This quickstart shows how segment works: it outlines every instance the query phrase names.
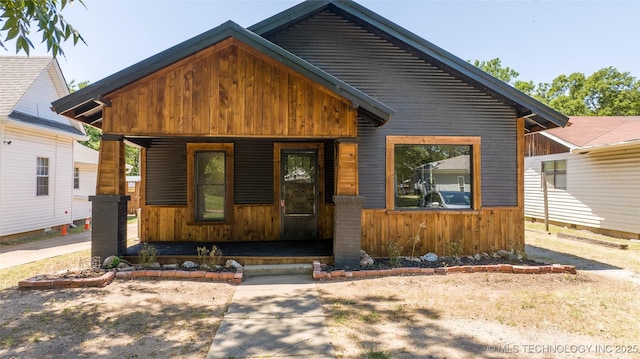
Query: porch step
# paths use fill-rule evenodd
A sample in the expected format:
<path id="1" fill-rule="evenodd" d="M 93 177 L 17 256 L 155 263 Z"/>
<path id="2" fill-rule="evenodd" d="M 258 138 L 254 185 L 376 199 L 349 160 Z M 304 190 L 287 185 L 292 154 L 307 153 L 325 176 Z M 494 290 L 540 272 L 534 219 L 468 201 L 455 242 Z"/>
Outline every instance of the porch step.
<path id="1" fill-rule="evenodd" d="M 280 275 L 313 275 L 313 264 L 304 264 L 285 264 L 263 265 L 245 265 L 243 272 L 245 277 L 265 276 Z"/>

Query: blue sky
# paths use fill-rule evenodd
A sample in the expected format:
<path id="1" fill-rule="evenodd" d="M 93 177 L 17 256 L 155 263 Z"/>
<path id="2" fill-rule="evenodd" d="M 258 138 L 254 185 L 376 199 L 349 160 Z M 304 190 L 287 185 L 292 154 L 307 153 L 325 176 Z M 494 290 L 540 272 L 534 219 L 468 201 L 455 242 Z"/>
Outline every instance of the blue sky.
<path id="1" fill-rule="evenodd" d="M 505 1 L 357 0 L 360 4 L 465 60 L 487 60 L 498 57 L 503 64 L 518 71 L 520 80 L 539 82 L 551 82 L 557 75 L 581 72 L 588 75 L 604 67 L 613 66 L 640 79 L 640 1 Z M 165 0 L 86 0 L 86 9 L 77 3 L 62 12 L 66 19 L 83 34 L 88 46 L 80 44 L 75 47 L 69 42 L 63 47 L 67 56 L 59 59 L 66 80 L 95 82 L 159 52 L 230 20 L 247 27 L 301 2 L 285 0 L 240 1 L 204 0 L 169 1 Z M 45 54 L 44 47 L 37 45 L 34 55 Z M 6 54 L 14 54 L 13 44 L 9 44 L 10 51 L 0 50 Z"/>

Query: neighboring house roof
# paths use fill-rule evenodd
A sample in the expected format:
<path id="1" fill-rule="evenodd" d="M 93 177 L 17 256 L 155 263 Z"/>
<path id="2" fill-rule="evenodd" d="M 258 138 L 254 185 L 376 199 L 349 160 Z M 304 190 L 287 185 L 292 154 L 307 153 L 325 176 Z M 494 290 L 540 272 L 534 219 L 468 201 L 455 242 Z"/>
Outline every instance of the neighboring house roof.
<path id="1" fill-rule="evenodd" d="M 442 170 L 440 171 L 449 170 L 468 170 L 470 167 L 470 155 L 461 155 L 458 156 L 439 161 L 432 162 L 435 170 Z"/>
<path id="2" fill-rule="evenodd" d="M 259 36 L 245 29 L 233 22 L 229 21 L 215 28 L 166 50 L 69 95 L 51 103 L 57 113 L 97 126 L 102 116 L 102 108 L 109 103 L 103 97 L 116 90 L 213 45 L 227 38 L 232 37 L 252 47 L 350 100 L 376 118 L 381 124 L 388 120 L 395 111 L 389 107 L 300 58 Z"/>
<path id="3" fill-rule="evenodd" d="M 73 147 L 74 163 L 93 164 L 98 164 L 99 152 L 80 143 L 76 142 Z"/>
<path id="4" fill-rule="evenodd" d="M 0 116 L 6 116 L 10 114 L 16 105 L 37 78 L 47 67 L 53 59 L 49 57 L 29 57 L 31 58 L 16 56 L 0 56 Z"/>
<path id="5" fill-rule="evenodd" d="M 307 1 L 273 16 L 248 28 L 251 31 L 264 36 L 291 26 L 330 7 L 349 16 L 359 22 L 364 22 L 367 29 L 373 29 L 383 33 L 385 38 L 400 44 L 404 48 L 408 47 L 425 57 L 436 66 L 440 66 L 446 71 L 465 79 L 482 90 L 498 98 L 507 104 L 514 107 L 518 117 L 526 118 L 526 128 L 530 131 L 537 131 L 566 125 L 568 118 L 559 112 L 545 105 L 502 81 L 497 79 L 465 61 L 381 16 L 350 0 L 325 0 L 323 1 Z"/>
<path id="6" fill-rule="evenodd" d="M 562 142 L 569 145 L 572 150 L 583 150 L 592 149 L 603 147 L 617 146 L 625 144 L 636 143 L 640 144 L 640 116 L 578 116 L 569 118 L 570 125 L 564 128 L 555 128 L 541 133 L 558 142 Z"/>
<path id="7" fill-rule="evenodd" d="M 26 94 L 30 91 L 41 75 L 46 74 L 51 79 L 55 92 L 52 96 L 62 96 L 69 93 L 57 60 L 50 57 L 0 56 L 0 119 L 8 119 L 24 125 L 66 133 L 76 137 L 83 137 L 84 133 L 77 124 L 72 124 L 66 119 L 59 117 L 62 121 L 56 121 L 45 117 L 27 113 L 16 109 Z M 49 112 L 49 103 L 43 102 L 44 109 Z"/>

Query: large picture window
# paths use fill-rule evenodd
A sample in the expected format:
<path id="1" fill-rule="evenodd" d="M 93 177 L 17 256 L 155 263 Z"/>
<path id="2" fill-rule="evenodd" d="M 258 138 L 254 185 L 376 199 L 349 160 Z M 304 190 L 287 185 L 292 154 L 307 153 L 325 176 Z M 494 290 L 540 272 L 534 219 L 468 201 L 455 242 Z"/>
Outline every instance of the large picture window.
<path id="1" fill-rule="evenodd" d="M 388 136 L 387 142 L 387 206 L 391 209 L 438 210 L 466 210 L 479 208 L 479 173 L 480 139 L 475 137 L 415 136 Z"/>
<path id="2" fill-rule="evenodd" d="M 233 144 L 188 144 L 188 162 L 189 189 L 188 202 L 190 217 L 194 222 L 228 222 L 231 218 L 233 200 L 232 196 Z"/>
<path id="3" fill-rule="evenodd" d="M 36 196 L 45 196 L 49 194 L 49 158 L 39 157 L 37 159 L 36 184 Z"/>
<path id="4" fill-rule="evenodd" d="M 567 171 L 566 160 L 558 160 L 554 161 L 542 161 L 542 171 L 545 175 L 548 187 L 558 189 L 566 189 L 566 183 Z"/>

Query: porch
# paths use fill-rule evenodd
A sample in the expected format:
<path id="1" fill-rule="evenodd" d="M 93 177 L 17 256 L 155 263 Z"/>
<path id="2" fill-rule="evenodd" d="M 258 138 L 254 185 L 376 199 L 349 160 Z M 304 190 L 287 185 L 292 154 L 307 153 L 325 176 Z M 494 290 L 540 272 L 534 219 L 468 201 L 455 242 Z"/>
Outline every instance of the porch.
<path id="1" fill-rule="evenodd" d="M 232 242 L 147 242 L 146 244 L 154 246 L 158 252 L 157 261 L 162 264 L 180 264 L 187 260 L 198 262 L 198 247 L 204 247 L 210 250 L 215 245 L 222 253 L 221 260 L 233 259 L 243 265 L 311 263 L 313 259 L 317 259 L 324 263 L 333 263 L 333 242 L 329 240 L 290 240 L 286 241 L 254 241 Z M 138 243 L 127 247 L 123 258 L 137 263 L 139 251 L 143 248 L 143 243 Z"/>

